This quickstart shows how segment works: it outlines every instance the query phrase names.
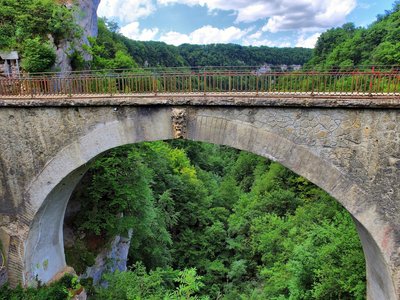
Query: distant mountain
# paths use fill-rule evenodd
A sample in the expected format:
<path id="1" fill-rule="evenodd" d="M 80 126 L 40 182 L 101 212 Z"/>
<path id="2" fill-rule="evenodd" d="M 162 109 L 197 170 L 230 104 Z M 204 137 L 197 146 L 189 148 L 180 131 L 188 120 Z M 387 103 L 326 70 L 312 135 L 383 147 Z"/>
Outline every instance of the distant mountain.
<path id="1" fill-rule="evenodd" d="M 98 68 L 117 67 L 124 67 L 114 61 L 117 57 L 117 52 L 121 56 L 121 51 L 133 58 L 139 67 L 154 67 L 158 66 L 167 67 L 194 66 L 258 66 L 266 64 L 279 65 L 301 65 L 307 62 L 311 58 L 312 50 L 305 48 L 280 48 L 263 46 L 259 47 L 245 46 L 234 44 L 222 44 L 200 45 L 183 44 L 177 47 L 161 42 L 151 41 L 145 42 L 132 40 L 118 33 L 117 28 L 115 23 L 99 19 L 99 35 L 95 42 L 96 46 L 100 51 L 93 53 L 109 60 L 96 59 L 101 64 L 96 66 Z"/>

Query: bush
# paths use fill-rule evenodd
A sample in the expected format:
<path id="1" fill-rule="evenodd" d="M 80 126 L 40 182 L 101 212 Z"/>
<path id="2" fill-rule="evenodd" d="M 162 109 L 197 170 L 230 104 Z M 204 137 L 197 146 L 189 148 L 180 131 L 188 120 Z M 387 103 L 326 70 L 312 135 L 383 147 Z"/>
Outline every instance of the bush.
<path id="1" fill-rule="evenodd" d="M 55 51 L 49 42 L 42 42 L 40 38 L 35 38 L 33 39 L 27 39 L 24 44 L 24 56 L 21 65 L 24 70 L 31 73 L 48 71 L 54 64 L 56 60 L 56 55 Z"/>
<path id="2" fill-rule="evenodd" d="M 67 274 L 57 282 L 53 283 L 48 286 L 46 286 L 39 284 L 38 288 L 29 288 L 25 289 L 20 286 L 12 290 L 8 285 L 6 285 L 0 288 L 0 300 L 66 300 L 70 300 L 75 296 L 75 292 L 81 290 L 82 287 L 77 277 L 73 275 Z"/>

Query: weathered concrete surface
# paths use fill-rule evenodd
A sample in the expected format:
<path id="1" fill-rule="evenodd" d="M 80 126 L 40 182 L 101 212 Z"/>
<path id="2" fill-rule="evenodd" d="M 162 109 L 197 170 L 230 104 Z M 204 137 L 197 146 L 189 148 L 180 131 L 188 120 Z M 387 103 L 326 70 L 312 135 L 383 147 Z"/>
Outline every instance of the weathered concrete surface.
<path id="1" fill-rule="evenodd" d="M 22 281 L 26 284 L 37 276 L 45 282 L 66 266 L 63 250 L 62 225 L 65 208 L 71 192 L 84 172 L 88 162 L 102 152 L 114 147 L 135 142 L 170 139 L 174 136 L 173 109 L 178 108 L 183 111 L 186 124 L 179 124 L 188 139 L 226 145 L 245 150 L 276 160 L 297 173 L 309 179 L 335 197 L 352 215 L 356 222 L 367 260 L 368 284 L 368 299 L 400 299 L 400 188 L 398 184 L 400 176 L 400 111 L 392 108 L 367 109 L 362 107 L 356 108 L 340 107 L 335 104 L 328 107 L 313 107 L 308 104 L 281 106 L 277 103 L 253 106 L 245 103 L 238 105 L 231 103 L 224 105 L 229 99 L 214 99 L 209 106 L 207 102 L 173 104 L 167 98 L 165 103 L 141 103 L 119 106 L 120 102 L 98 104 L 92 107 L 89 100 L 85 106 L 44 106 L 35 102 L 37 106 L 3 106 L 0 110 L 0 120 L 2 127 L 0 138 L 0 219 L 7 220 L 0 229 L 10 240 L 8 251 L 8 272 L 12 284 Z"/>
<path id="2" fill-rule="evenodd" d="M 7 283 L 8 280 L 7 275 L 8 275 L 7 273 L 5 257 L 2 250 L 2 248 L 0 245 L 0 287 L 6 283 Z"/>
<path id="3" fill-rule="evenodd" d="M 373 97 L 366 95 L 348 95 L 344 94 L 322 95 L 316 95 L 312 96 L 308 93 L 265 93 L 256 95 L 256 93 L 220 93 L 212 94 L 208 93 L 207 95 L 191 93 L 192 94 L 162 94 L 156 95 L 152 94 L 120 95 L 91 95 L 83 96 L 75 95 L 70 97 L 60 96 L 50 98 L 47 96 L 36 98 L 12 96 L 0 99 L 0 107 L 57 107 L 72 106 L 76 107 L 97 106 L 155 106 L 160 105 L 189 106 L 212 106 L 277 107 L 324 107 L 361 108 L 400 108 L 400 99 L 399 95 L 377 95 Z"/>

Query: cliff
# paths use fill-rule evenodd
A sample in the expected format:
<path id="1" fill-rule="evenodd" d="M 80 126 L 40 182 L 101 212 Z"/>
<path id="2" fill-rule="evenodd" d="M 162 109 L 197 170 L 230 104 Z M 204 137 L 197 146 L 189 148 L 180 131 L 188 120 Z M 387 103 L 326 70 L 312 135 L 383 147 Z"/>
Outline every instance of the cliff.
<path id="1" fill-rule="evenodd" d="M 76 41 L 62 40 L 56 47 L 56 52 L 57 56 L 55 68 L 62 72 L 68 72 L 72 70 L 70 57 L 73 52 L 73 48 L 76 50 L 81 52 L 85 61 L 90 61 L 91 57 L 90 54 L 86 53 L 83 49 L 82 45 L 89 45 L 88 37 L 97 37 L 98 30 L 97 21 L 97 11 L 100 1 L 101 0 L 79 0 L 77 4 L 77 9 L 75 15 L 76 22 L 82 29 L 82 35 L 80 39 Z M 73 6 L 72 1 L 67 1 L 62 4 L 72 8 Z M 75 47 L 72 47 L 73 44 Z"/>

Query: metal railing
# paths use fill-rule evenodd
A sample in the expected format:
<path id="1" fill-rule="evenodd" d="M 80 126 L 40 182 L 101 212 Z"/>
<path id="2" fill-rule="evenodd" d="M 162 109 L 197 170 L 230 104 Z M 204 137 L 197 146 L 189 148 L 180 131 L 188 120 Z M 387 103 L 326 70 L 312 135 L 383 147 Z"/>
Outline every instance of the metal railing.
<path id="1" fill-rule="evenodd" d="M 400 96 L 400 73 L 397 68 L 389 70 L 358 70 L 325 72 L 327 71 L 271 71 L 261 68 L 243 67 L 241 68 L 216 68 L 212 69 L 200 68 L 142 70 L 138 72 L 126 71 L 102 71 L 80 72 L 65 74 L 52 73 L 32 74 L 23 78 L 10 78 L 0 79 L 0 96 L 5 96 L 33 98 L 62 96 L 62 97 L 85 96 L 98 96 L 151 95 L 155 96 L 161 94 L 187 95 L 242 94 L 262 95 L 277 94 L 338 95 L 379 95 Z"/>

